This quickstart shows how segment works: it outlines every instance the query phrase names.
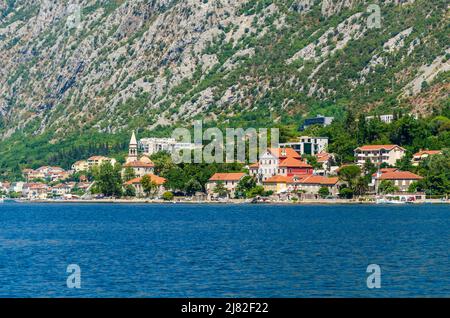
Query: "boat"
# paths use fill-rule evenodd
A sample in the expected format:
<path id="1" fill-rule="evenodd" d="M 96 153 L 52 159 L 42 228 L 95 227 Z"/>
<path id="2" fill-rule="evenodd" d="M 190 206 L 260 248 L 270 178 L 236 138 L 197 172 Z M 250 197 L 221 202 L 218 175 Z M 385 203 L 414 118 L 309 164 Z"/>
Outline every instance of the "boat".
<path id="1" fill-rule="evenodd" d="M 381 198 L 376 200 L 376 204 L 406 204 L 406 201 L 396 200 L 389 200 L 385 198 Z"/>
<path id="2" fill-rule="evenodd" d="M 5 201 L 4 197 L 0 197 L 0 203 L 4 203 Z"/>

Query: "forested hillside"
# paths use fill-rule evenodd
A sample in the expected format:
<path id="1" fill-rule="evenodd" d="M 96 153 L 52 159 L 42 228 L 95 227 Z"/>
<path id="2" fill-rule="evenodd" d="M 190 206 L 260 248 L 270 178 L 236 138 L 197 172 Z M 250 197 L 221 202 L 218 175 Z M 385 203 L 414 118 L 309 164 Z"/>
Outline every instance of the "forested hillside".
<path id="1" fill-rule="evenodd" d="M 288 127 L 298 127 L 306 116 L 321 114 L 344 118 L 346 113 L 378 114 L 400 110 L 425 116 L 445 113 L 448 109 L 450 56 L 448 2 L 444 0 L 406 0 L 378 1 L 381 19 L 377 25 L 372 24 L 375 12 L 369 9 L 372 2 L 359 0 L 157 0 L 67 1 L 8 0 L 0 2 L 0 163 L 1 171 L 16 171 L 20 166 L 47 162 L 65 164 L 69 160 L 94 152 L 121 153 L 131 129 L 138 129 L 141 135 L 168 135 L 174 126 L 187 125 L 199 117 L 211 125 L 266 126 L 282 125 Z"/>

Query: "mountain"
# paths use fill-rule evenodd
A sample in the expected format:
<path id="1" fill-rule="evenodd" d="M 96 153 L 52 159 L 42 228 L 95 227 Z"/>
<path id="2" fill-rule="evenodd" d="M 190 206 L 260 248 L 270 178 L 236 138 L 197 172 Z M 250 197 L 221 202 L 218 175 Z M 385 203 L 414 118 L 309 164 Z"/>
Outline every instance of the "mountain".
<path id="1" fill-rule="evenodd" d="M 370 1 L 346 0 L 164 0 L 71 0 L 65 1 L 7 0 L 0 3 L 0 153 L 9 164 L 24 164 L 47 149 L 48 144 L 78 144 L 83 137 L 96 134 L 121 134 L 137 128 L 161 134 L 168 133 L 172 126 L 188 124 L 196 117 L 213 122 L 255 126 L 298 123 L 306 116 L 318 114 L 341 116 L 346 111 L 379 113 L 398 108 L 424 115 L 448 105 L 450 58 L 448 12 L 448 2 L 443 0 L 416 0 L 378 1 L 381 20 L 374 24 L 377 13 Z M 35 151 L 37 155 L 10 156 L 25 143 Z"/>

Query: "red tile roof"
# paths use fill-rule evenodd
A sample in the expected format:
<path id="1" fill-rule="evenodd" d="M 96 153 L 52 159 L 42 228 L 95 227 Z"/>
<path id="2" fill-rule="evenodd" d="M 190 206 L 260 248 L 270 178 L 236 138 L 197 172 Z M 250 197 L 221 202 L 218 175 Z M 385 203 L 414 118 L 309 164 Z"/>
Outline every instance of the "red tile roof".
<path id="1" fill-rule="evenodd" d="M 291 158 L 301 159 L 301 155 L 297 153 L 294 149 L 290 148 L 269 148 L 268 151 L 273 155 L 278 158 Z"/>
<path id="2" fill-rule="evenodd" d="M 242 179 L 245 175 L 245 173 L 216 173 L 208 180 L 211 181 L 238 181 Z"/>
<path id="3" fill-rule="evenodd" d="M 331 154 L 327 153 L 320 153 L 316 155 L 317 161 L 318 162 L 322 163 L 327 161 L 330 160 L 331 156 Z"/>
<path id="4" fill-rule="evenodd" d="M 391 150 L 397 147 L 403 149 L 403 148 L 397 145 L 363 145 L 365 146 L 358 147 L 357 150 L 367 151 L 380 150 Z"/>
<path id="5" fill-rule="evenodd" d="M 111 159 L 103 156 L 93 156 L 87 159 L 90 161 L 94 161 L 103 160 L 109 160 Z"/>
<path id="6" fill-rule="evenodd" d="M 152 174 L 147 174 L 151 179 L 151 181 L 155 183 L 159 186 L 159 185 L 163 185 L 166 181 L 166 179 L 162 177 L 157 176 Z M 125 185 L 141 184 L 142 177 L 137 177 L 139 178 L 135 178 L 125 183 Z"/>
<path id="7" fill-rule="evenodd" d="M 150 168 L 154 167 L 154 163 L 151 162 L 149 163 L 144 162 L 140 161 L 135 161 L 124 164 L 124 167 L 141 168 Z"/>
<path id="8" fill-rule="evenodd" d="M 414 153 L 414 157 L 419 157 L 425 155 L 433 155 L 442 154 L 442 151 L 438 150 L 423 150 L 419 152 L 415 154 Z"/>
<path id="9" fill-rule="evenodd" d="M 337 177 L 332 177 L 330 178 L 322 176 L 321 176 L 312 175 L 306 178 L 305 178 L 298 183 L 305 184 L 310 184 L 329 185 L 334 185 L 338 183 L 339 182 L 339 178 Z"/>
<path id="10" fill-rule="evenodd" d="M 423 177 L 408 171 L 393 171 L 395 172 L 390 172 L 384 173 L 378 178 L 381 180 L 418 180 L 423 179 Z"/>
<path id="11" fill-rule="evenodd" d="M 313 168 L 313 167 L 305 162 L 302 161 L 294 158 L 292 157 L 291 157 L 284 159 L 279 165 L 280 167 L 297 168 Z"/>
<path id="12" fill-rule="evenodd" d="M 381 174 L 393 172 L 398 171 L 398 169 L 396 168 L 381 168 L 379 171 Z M 376 175 L 377 177 L 378 172 L 376 172 L 373 174 L 371 175 L 375 177 Z"/>
<path id="13" fill-rule="evenodd" d="M 288 183 L 290 180 L 290 178 L 285 176 L 277 175 L 275 175 L 265 180 L 264 183 Z"/>

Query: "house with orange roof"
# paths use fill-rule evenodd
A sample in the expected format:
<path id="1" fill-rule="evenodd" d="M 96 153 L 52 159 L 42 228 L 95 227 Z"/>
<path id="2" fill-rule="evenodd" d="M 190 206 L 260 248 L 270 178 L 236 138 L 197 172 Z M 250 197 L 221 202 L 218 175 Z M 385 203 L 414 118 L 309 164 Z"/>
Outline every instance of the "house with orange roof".
<path id="1" fill-rule="evenodd" d="M 207 194 L 209 199 L 217 195 L 214 192 L 214 191 L 219 183 L 223 184 L 223 185 L 227 190 L 229 194 L 229 197 L 234 198 L 237 185 L 246 175 L 245 173 L 215 173 L 209 180 L 206 185 Z"/>
<path id="2" fill-rule="evenodd" d="M 61 181 L 67 179 L 71 175 L 72 171 L 65 171 L 63 168 L 54 166 L 42 166 L 35 170 L 31 169 L 23 169 L 22 173 L 27 181 L 29 182 L 33 180 L 42 179 L 52 181 Z"/>
<path id="3" fill-rule="evenodd" d="M 336 165 L 334 155 L 326 152 L 324 152 L 315 155 L 316 159 L 317 159 L 317 163 L 321 165 L 321 168 L 318 168 L 314 170 L 314 174 L 317 175 L 327 176 L 328 175 L 333 175 L 337 174 L 337 169 L 338 171 L 339 166 Z"/>
<path id="4" fill-rule="evenodd" d="M 71 193 L 72 188 L 69 184 L 65 184 L 61 183 L 52 187 L 51 190 L 52 194 L 58 196 L 63 196 Z"/>
<path id="5" fill-rule="evenodd" d="M 302 175 L 286 176 L 276 175 L 264 181 L 264 187 L 266 191 L 272 191 L 276 194 L 285 193 L 287 192 L 290 193 L 298 191 L 301 191 L 307 194 L 313 194 L 315 195 L 319 193 L 320 188 L 325 187 L 329 188 L 330 194 L 334 196 L 337 196 L 339 192 L 339 187 L 340 183 L 339 178 L 335 177 L 331 178 L 315 175 Z"/>
<path id="6" fill-rule="evenodd" d="M 87 159 L 88 166 L 88 170 L 93 168 L 94 167 L 101 166 L 102 164 L 109 163 L 114 166 L 117 162 L 114 158 L 110 158 L 103 156 L 93 156 Z"/>
<path id="7" fill-rule="evenodd" d="M 258 179 L 258 181 L 262 182 L 274 176 L 278 175 L 287 176 L 313 174 L 313 167 L 303 161 L 301 155 L 291 148 L 269 148 L 260 158 L 258 162 L 249 166 L 249 174 Z"/>
<path id="8" fill-rule="evenodd" d="M 378 189 L 382 181 L 386 180 L 391 181 L 394 185 L 398 187 L 400 192 L 407 192 L 411 183 L 416 182 L 424 178 L 409 171 L 402 171 L 394 169 L 389 170 L 382 170 L 378 171 L 374 179 L 375 192 L 378 193 Z"/>
<path id="9" fill-rule="evenodd" d="M 440 150 L 421 150 L 413 155 L 412 164 L 414 166 L 419 166 L 420 163 L 425 160 L 429 157 L 434 155 L 438 155 L 442 154 L 442 151 Z"/>
<path id="10" fill-rule="evenodd" d="M 264 180 L 263 184 L 265 191 L 271 191 L 276 194 L 280 193 L 284 193 L 288 191 L 288 185 L 290 181 L 290 178 L 286 176 L 276 175 Z"/>
<path id="11" fill-rule="evenodd" d="M 26 183 L 28 184 L 24 184 L 22 191 L 22 196 L 30 200 L 42 200 L 47 199 L 48 195 L 48 191 L 49 189 L 47 185 L 42 183 Z"/>
<path id="12" fill-rule="evenodd" d="M 324 187 L 328 188 L 329 192 L 331 196 L 337 196 L 339 193 L 339 187 L 341 183 L 338 177 L 329 177 L 314 175 L 305 178 L 299 181 L 300 186 L 298 187 L 306 194 L 310 194 L 317 195 L 320 189 Z"/>
<path id="13" fill-rule="evenodd" d="M 153 162 L 149 161 L 144 161 L 139 160 L 135 161 L 132 161 L 125 164 L 124 164 L 122 172 L 124 174 L 127 168 L 131 168 L 133 170 L 136 177 L 142 177 L 148 174 L 154 174 L 154 170 L 155 166 Z"/>
<path id="14" fill-rule="evenodd" d="M 135 190 L 136 196 L 139 197 L 143 197 L 146 195 L 141 183 L 143 177 L 137 177 L 125 183 L 124 186 L 132 186 Z M 166 190 L 164 184 L 165 184 L 167 180 L 165 178 L 157 176 L 153 174 L 148 174 L 146 175 L 150 177 L 151 181 L 155 183 L 157 187 L 156 192 L 156 196 L 161 196 Z"/>
<path id="15" fill-rule="evenodd" d="M 366 145 L 357 148 L 354 150 L 356 162 L 359 166 L 363 166 L 367 160 L 378 166 L 384 163 L 389 165 L 394 166 L 398 160 L 402 159 L 406 152 L 405 149 L 397 145 Z"/>
<path id="16" fill-rule="evenodd" d="M 76 172 L 80 172 L 87 171 L 89 170 L 89 166 L 87 160 L 81 160 L 76 162 L 72 165 L 71 169 Z"/>

